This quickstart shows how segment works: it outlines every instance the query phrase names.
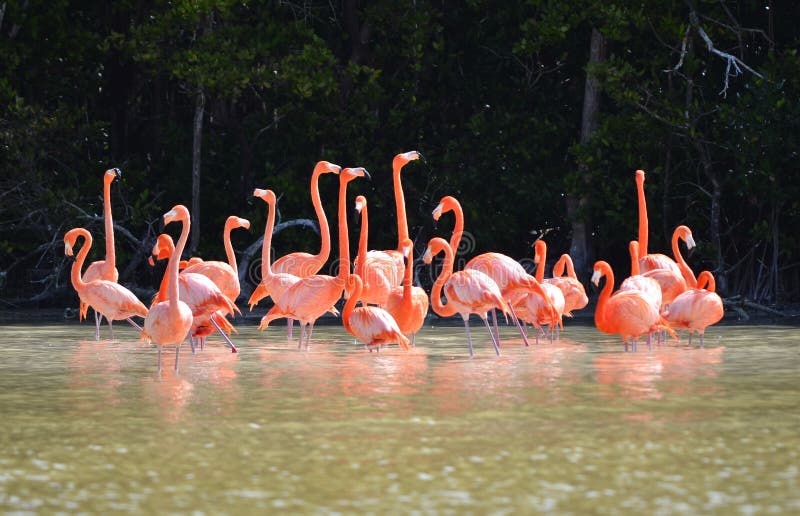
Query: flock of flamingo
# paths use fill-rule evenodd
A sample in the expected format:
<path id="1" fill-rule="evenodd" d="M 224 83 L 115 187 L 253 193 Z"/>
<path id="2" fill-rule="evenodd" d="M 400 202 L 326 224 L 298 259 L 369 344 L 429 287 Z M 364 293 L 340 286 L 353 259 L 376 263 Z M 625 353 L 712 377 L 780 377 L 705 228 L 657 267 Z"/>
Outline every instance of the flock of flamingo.
<path id="1" fill-rule="evenodd" d="M 456 251 L 464 233 L 464 215 L 457 198 L 445 196 L 432 212 L 434 220 L 451 211 L 456 222 L 450 240 L 432 237 L 422 258 L 426 264 L 442 253 L 441 269 L 429 295 L 413 283 L 413 243 L 409 236 L 401 178 L 403 166 L 421 157 L 417 151 L 396 154 L 392 164 L 397 216 L 398 248 L 369 251 L 367 199 L 359 194 L 354 204 L 361 217 L 358 252 L 351 268 L 347 220 L 347 185 L 353 180 L 371 177 L 363 167 L 344 168 L 326 161 L 317 162 L 311 177 L 311 197 L 319 222 L 322 241 L 319 254 L 293 252 L 272 262 L 271 249 L 277 199 L 274 191 L 258 188 L 252 193 L 268 206 L 262 253 L 261 280 L 249 300 L 250 310 L 267 296 L 274 303 L 261 320 L 259 330 L 280 318 L 288 319 L 288 337 L 291 341 L 294 319 L 301 323 L 298 347 L 309 346 L 315 321 L 327 312 L 339 315 L 336 305 L 343 296 L 346 300 L 340 314 L 344 327 L 370 350 L 394 343 L 407 350 L 424 323 L 430 305 L 436 314 L 445 318 L 459 313 L 464 322 L 469 352 L 473 356 L 469 319 L 473 313 L 483 320 L 496 353 L 501 354 L 496 311 L 501 311 L 516 327 L 524 344 L 528 347 L 527 324 L 536 327 L 536 343 L 547 325 L 552 340 L 563 326 L 562 317 L 587 306 L 588 300 L 583 286 L 577 278 L 569 254 L 563 254 L 555 264 L 552 277 L 545 279 L 546 243 L 540 239 L 535 244 L 536 275 L 529 274 L 516 259 L 493 251 L 474 256 L 460 271 L 453 271 Z M 229 234 L 235 228 L 250 228 L 247 220 L 232 215 L 226 221 L 223 238 L 228 261 L 181 260 L 191 227 L 189 210 L 179 203 L 163 216 L 164 224 L 181 223 L 182 229 L 176 244 L 168 234 L 159 235 L 150 259 L 169 259 L 160 287 L 149 307 L 117 281 L 110 193 L 112 182 L 122 175 L 118 168 L 105 171 L 103 181 L 106 260 L 93 262 L 81 273 L 93 237 L 85 228 L 74 228 L 64 235 L 65 253 L 70 257 L 79 237 L 85 239 L 71 270 L 71 283 L 79 295 L 81 320 L 92 306 L 95 312 L 95 339 L 99 339 L 101 318 L 107 319 L 112 340 L 114 320 L 126 320 L 140 332 L 142 339 L 157 345 L 159 371 L 163 346 L 176 346 L 176 370 L 181 344 L 188 337 L 193 352 L 204 347 L 206 336 L 217 330 L 234 353 L 238 350 L 229 337 L 235 329 L 227 317 L 240 313 L 235 301 L 240 293 L 237 265 Z M 596 261 L 592 281 L 596 286 L 605 277 L 594 316 L 596 327 L 602 332 L 620 335 L 627 351 L 629 342 L 634 350 L 640 337 L 669 333 L 676 338 L 675 330 L 682 329 L 699 334 L 702 347 L 705 328 L 721 320 L 724 306 L 715 291 L 714 275 L 705 270 L 696 277 L 680 253 L 680 240 L 690 249 L 695 245 L 690 229 L 679 225 L 672 236 L 673 257 L 648 253 L 648 226 L 644 187 L 645 173 L 639 169 L 636 173 L 639 215 L 639 239 L 630 243 L 631 273 L 613 294 L 615 278 L 608 262 Z M 331 241 L 328 222 L 320 199 L 319 180 L 323 174 L 338 174 L 338 228 L 339 268 L 337 276 L 319 274 L 330 255 Z M 141 327 L 131 317 L 145 319 Z"/>

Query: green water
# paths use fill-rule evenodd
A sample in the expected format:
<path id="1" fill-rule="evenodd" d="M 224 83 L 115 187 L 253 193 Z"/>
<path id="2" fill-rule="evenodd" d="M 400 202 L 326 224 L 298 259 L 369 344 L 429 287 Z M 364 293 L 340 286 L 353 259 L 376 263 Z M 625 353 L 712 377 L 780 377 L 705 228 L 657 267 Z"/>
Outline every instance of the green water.
<path id="1" fill-rule="evenodd" d="M 260 332 L 253 326 L 240 327 L 239 354 L 230 354 L 213 337 L 206 350 L 193 357 L 184 345 L 179 373 L 173 373 L 174 353 L 165 353 L 165 370 L 157 377 L 155 350 L 136 342 L 133 330 L 117 324 L 118 341 L 94 341 L 90 324 L 0 327 L 0 511 L 17 513 L 140 512 L 261 513 L 278 509 L 304 513 L 507 513 L 514 512 L 691 514 L 800 513 L 800 329 L 785 327 L 715 327 L 708 330 L 705 350 L 672 345 L 626 354 L 615 340 L 591 327 L 567 326 L 560 341 L 524 349 L 509 328 L 502 329 L 503 356 L 496 358 L 483 328 L 474 328 L 476 358 L 469 360 L 462 327 L 425 328 L 410 353 L 393 348 L 369 354 L 338 326 L 318 327 L 309 351 L 287 344 L 283 326 Z"/>

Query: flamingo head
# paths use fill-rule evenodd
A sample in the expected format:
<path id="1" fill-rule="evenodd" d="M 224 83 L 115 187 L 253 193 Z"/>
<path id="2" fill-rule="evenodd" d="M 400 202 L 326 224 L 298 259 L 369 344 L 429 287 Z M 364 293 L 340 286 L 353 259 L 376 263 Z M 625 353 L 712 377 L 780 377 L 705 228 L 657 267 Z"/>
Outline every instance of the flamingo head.
<path id="1" fill-rule="evenodd" d="M 276 203 L 276 198 L 275 194 L 272 190 L 255 188 L 253 195 L 256 197 L 260 198 L 269 204 L 272 205 Z"/>
<path id="2" fill-rule="evenodd" d="M 693 249 L 696 245 L 690 228 L 684 225 L 679 225 L 675 230 L 675 232 L 678 236 L 681 239 L 685 242 L 688 250 Z"/>
<path id="3" fill-rule="evenodd" d="M 403 255 L 409 257 L 413 251 L 414 246 L 413 241 L 409 238 L 405 238 L 401 244 L 401 248 L 400 249 Z"/>
<path id="4" fill-rule="evenodd" d="M 340 175 L 340 181 L 349 182 L 359 177 L 365 177 L 371 181 L 371 176 L 365 168 L 361 167 L 356 167 L 354 168 L 345 168 L 341 170 Z"/>
<path id="5" fill-rule="evenodd" d="M 417 151 L 410 151 L 398 154 L 394 157 L 393 162 L 393 170 L 398 171 L 410 161 L 417 160 L 421 158 L 421 154 Z"/>
<path id="6" fill-rule="evenodd" d="M 356 274 L 350 274 L 347 278 L 345 284 L 345 291 L 349 298 L 356 292 L 360 290 L 363 286 L 363 282 L 360 276 Z"/>
<path id="7" fill-rule="evenodd" d="M 158 235 L 156 242 L 151 252 L 153 256 L 156 260 L 160 260 L 169 258 L 173 252 L 175 247 L 172 237 L 167 234 L 163 233 Z M 153 266 L 152 257 L 148 260 L 150 265 Z"/>
<path id="8" fill-rule="evenodd" d="M 110 169 L 106 170 L 104 174 L 104 181 L 110 183 L 117 179 L 121 179 L 122 173 L 120 169 L 115 167 Z"/>
<path id="9" fill-rule="evenodd" d="M 315 166 L 313 173 L 314 175 L 318 175 L 326 173 L 330 173 L 339 174 L 341 170 L 341 166 L 325 161 L 319 161 Z"/>
<path id="10" fill-rule="evenodd" d="M 356 211 L 360 214 L 362 211 L 367 205 L 367 201 L 365 197 L 362 195 L 360 195 L 356 197 L 355 202 L 355 207 Z"/>
<path id="11" fill-rule="evenodd" d="M 645 176 L 645 172 L 640 169 L 635 171 L 635 177 L 637 184 L 644 184 Z"/>
<path id="12" fill-rule="evenodd" d="M 243 228 L 248 229 L 250 228 L 250 224 L 249 220 L 242 218 L 234 216 L 229 216 L 226 220 L 226 225 L 225 223 L 226 228 L 234 229 L 235 228 Z"/>
<path id="13" fill-rule="evenodd" d="M 544 240 L 538 238 L 534 244 L 535 251 L 534 262 L 535 264 L 539 264 L 544 256 L 546 256 L 546 244 Z"/>
<path id="14" fill-rule="evenodd" d="M 602 260 L 595 263 L 593 270 L 593 274 L 591 278 L 591 282 L 596 286 L 599 286 L 599 282 L 601 277 L 610 273 L 611 269 L 609 264 Z"/>
<path id="15" fill-rule="evenodd" d="M 74 228 L 67 232 L 64 237 L 64 246 L 66 256 L 74 256 L 73 248 L 78 238 L 84 230 L 81 228 Z"/>
<path id="16" fill-rule="evenodd" d="M 435 237 L 430 240 L 425 252 L 423 256 L 423 262 L 429 265 L 432 261 L 433 257 L 443 251 L 449 250 L 449 245 L 447 241 L 439 237 Z"/>
<path id="17" fill-rule="evenodd" d="M 451 196 L 446 196 L 441 199 L 439 203 L 432 213 L 434 220 L 438 221 L 442 214 L 449 211 L 453 211 L 457 207 L 461 207 L 457 199 Z"/>
<path id="18" fill-rule="evenodd" d="M 172 222 L 177 221 L 185 221 L 189 220 L 190 216 L 189 211 L 185 206 L 181 204 L 176 204 L 171 210 L 164 214 L 163 218 L 165 226 Z"/>

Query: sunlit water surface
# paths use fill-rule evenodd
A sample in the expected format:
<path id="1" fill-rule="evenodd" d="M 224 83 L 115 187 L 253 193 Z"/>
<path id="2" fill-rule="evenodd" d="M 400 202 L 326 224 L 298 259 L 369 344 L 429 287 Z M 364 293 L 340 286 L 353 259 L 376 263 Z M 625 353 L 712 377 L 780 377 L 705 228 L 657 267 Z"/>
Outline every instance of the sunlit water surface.
<path id="1" fill-rule="evenodd" d="M 800 378 L 799 329 L 786 327 L 716 327 L 709 329 L 704 350 L 677 344 L 625 354 L 616 340 L 587 326 L 567 326 L 560 341 L 524 348 L 509 328 L 502 328 L 503 356 L 496 358 L 483 328 L 475 327 L 476 357 L 469 360 L 462 326 L 425 328 L 409 353 L 391 347 L 375 354 L 363 350 L 339 326 L 317 327 L 310 351 L 287 344 L 283 326 L 260 332 L 253 326 L 240 327 L 238 354 L 231 354 L 215 339 L 194 357 L 184 345 L 178 374 L 173 371 L 174 353 L 165 353 L 165 371 L 156 375 L 156 350 L 137 342 L 133 330 L 117 323 L 118 340 L 94 342 L 91 325 L 3 326 L 0 365 L 0 510 L 11 512 L 108 512 L 113 510 L 225 513 L 280 509 L 305 513 L 356 512 L 393 513 L 419 512 L 472 513 L 551 510 L 563 513 L 610 512 L 719 514 L 800 512 Z"/>

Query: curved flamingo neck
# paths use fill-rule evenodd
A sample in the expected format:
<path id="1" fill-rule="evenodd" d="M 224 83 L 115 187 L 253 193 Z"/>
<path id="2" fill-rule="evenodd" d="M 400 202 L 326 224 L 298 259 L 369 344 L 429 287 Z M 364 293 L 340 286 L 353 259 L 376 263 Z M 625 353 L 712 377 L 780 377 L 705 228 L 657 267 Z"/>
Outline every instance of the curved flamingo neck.
<path id="1" fill-rule="evenodd" d="M 236 225 L 236 221 L 233 219 L 228 219 L 225 224 L 223 236 L 223 241 L 227 259 L 229 264 L 238 276 L 238 267 L 235 255 L 232 246 L 230 236 L 231 232 Z"/>
<path id="2" fill-rule="evenodd" d="M 442 269 L 432 288 L 431 295 L 431 305 L 434 311 L 439 315 L 443 317 L 451 316 L 456 314 L 455 308 L 449 303 L 446 305 L 442 303 L 441 298 L 442 288 L 451 276 L 453 272 L 453 264 L 454 260 L 452 248 L 446 244 L 443 249 L 445 255 L 442 266 Z"/>
<path id="3" fill-rule="evenodd" d="M 629 249 L 631 260 L 631 276 L 640 275 L 639 254 L 639 245 L 637 241 L 631 241 L 629 245 Z"/>
<path id="4" fill-rule="evenodd" d="M 404 165 L 394 164 L 393 162 L 393 174 L 394 192 L 396 205 L 398 236 L 398 245 L 397 250 L 401 251 L 402 244 L 405 239 L 409 238 L 409 234 L 403 189 L 400 174 Z"/>
<path id="5" fill-rule="evenodd" d="M 352 291 L 351 291 L 342 311 L 342 320 L 346 329 L 352 333 L 350 325 L 350 320 L 356 304 L 361 295 L 363 288 L 363 283 L 360 277 L 356 277 L 354 280 L 354 286 Z"/>
<path id="6" fill-rule="evenodd" d="M 698 281 L 693 272 L 686 262 L 681 253 L 679 243 L 681 235 L 677 228 L 673 233 L 671 245 L 673 254 L 683 277 L 687 284 L 687 288 L 697 288 Z"/>
<path id="7" fill-rule="evenodd" d="M 565 258 L 566 254 L 563 254 L 556 262 L 553 267 L 552 273 L 554 278 L 561 278 L 564 274 L 566 261 Z"/>
<path id="8" fill-rule="evenodd" d="M 74 263 L 73 263 L 71 271 L 71 281 L 75 289 L 79 292 L 83 290 L 87 285 L 81 276 L 81 272 L 83 265 L 92 245 L 93 240 L 91 234 L 85 229 L 81 228 L 78 232 L 78 236 L 82 236 L 84 239 L 84 243 L 79 252 Z"/>
<path id="9" fill-rule="evenodd" d="M 714 293 L 716 288 L 715 279 L 710 271 L 703 271 L 698 275 L 697 282 L 697 289 L 704 289 L 708 292 Z"/>
<path id="10" fill-rule="evenodd" d="M 338 227 L 339 249 L 339 269 L 337 278 L 344 282 L 350 271 L 350 264 L 349 241 L 346 210 L 346 195 L 348 180 L 345 176 L 340 174 L 340 182 L 338 200 Z"/>
<path id="11" fill-rule="evenodd" d="M 544 283 L 544 277 L 546 257 L 546 250 L 547 252 L 546 243 L 542 240 L 537 240 L 535 246 L 535 259 L 537 262 L 537 267 L 535 277 L 538 283 Z"/>
<path id="12" fill-rule="evenodd" d="M 640 256 L 646 256 L 648 253 L 648 236 L 649 226 L 647 213 L 646 200 L 644 190 L 644 186 L 645 174 L 643 170 L 636 170 L 636 177 L 639 221 L 638 234 L 639 250 Z"/>
<path id="13" fill-rule="evenodd" d="M 454 216 L 454 227 L 450 242 L 451 253 L 455 253 L 459 248 L 464 230 L 464 217 L 463 210 L 460 205 L 460 203 L 455 203 L 452 209 Z"/>
<path id="14" fill-rule="evenodd" d="M 605 312 L 607 302 L 611 295 L 615 281 L 613 271 L 608 263 L 604 262 L 600 262 L 600 267 L 601 277 L 605 276 L 606 282 L 599 296 L 595 313 L 595 324 L 598 329 L 606 333 L 609 333 L 606 323 Z"/>
<path id="15" fill-rule="evenodd" d="M 412 291 L 413 279 L 413 246 L 409 246 L 406 256 L 407 262 L 404 273 L 403 294 L 403 300 L 410 300 Z"/>
<path id="16" fill-rule="evenodd" d="M 104 179 L 104 188 L 103 192 L 104 200 L 104 216 L 105 238 L 106 249 L 105 266 L 109 271 L 115 270 L 115 246 L 112 214 L 111 205 L 111 185 L 113 178 Z"/>
<path id="17" fill-rule="evenodd" d="M 267 220 L 262 247 L 262 257 L 261 272 L 263 281 L 269 281 L 274 275 L 271 266 L 271 243 L 275 220 L 275 202 L 267 202 L 268 210 Z"/>
<path id="18" fill-rule="evenodd" d="M 328 260 L 331 248 L 331 242 L 329 224 L 321 200 L 318 183 L 321 172 L 316 171 L 312 174 L 311 185 L 311 198 L 318 220 L 321 238 L 321 245 L 320 252 L 314 256 L 316 262 L 323 264 Z"/>
<path id="19" fill-rule="evenodd" d="M 368 222 L 368 209 L 366 203 L 361 207 L 361 224 L 359 238 L 358 250 L 355 267 L 355 273 L 362 277 L 364 272 L 365 265 L 367 254 L 369 225 Z"/>
<path id="20" fill-rule="evenodd" d="M 562 256 L 567 269 L 567 273 L 570 278 L 577 279 L 575 271 L 573 262 L 571 258 L 567 253 Z"/>
<path id="21" fill-rule="evenodd" d="M 178 267 L 180 258 L 187 242 L 191 225 L 188 211 L 179 219 L 182 223 L 182 230 L 174 251 L 169 259 L 167 270 L 169 276 L 168 293 L 168 298 L 170 305 L 170 312 L 178 313 L 179 290 L 178 279 L 179 268 Z"/>

